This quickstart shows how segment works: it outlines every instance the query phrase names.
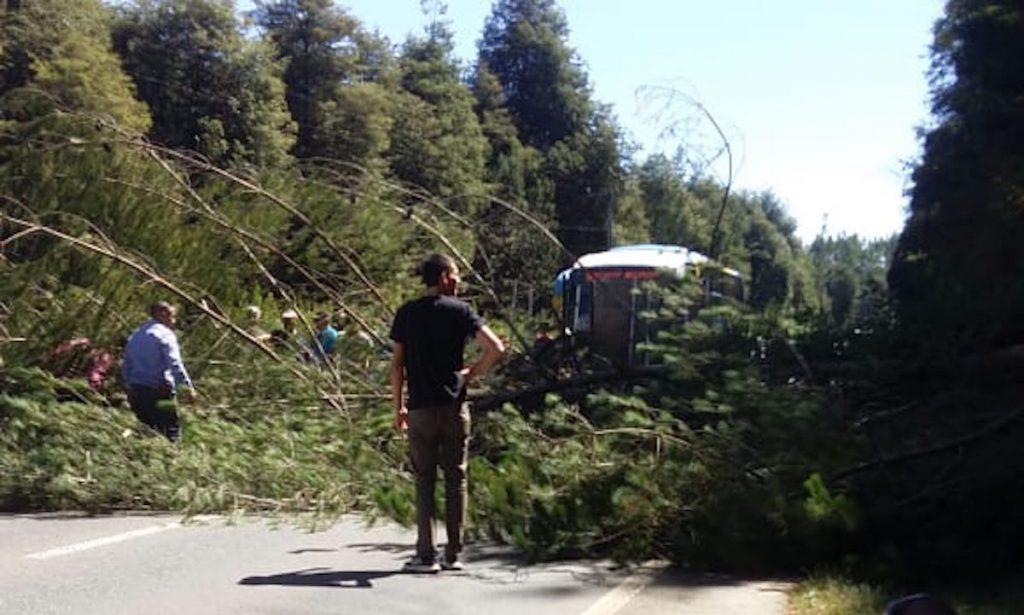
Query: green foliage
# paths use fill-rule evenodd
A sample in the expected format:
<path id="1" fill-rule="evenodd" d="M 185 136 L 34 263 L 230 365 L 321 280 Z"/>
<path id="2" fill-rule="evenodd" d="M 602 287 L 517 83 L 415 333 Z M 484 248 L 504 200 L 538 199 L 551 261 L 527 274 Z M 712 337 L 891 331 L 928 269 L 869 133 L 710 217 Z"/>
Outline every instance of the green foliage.
<path id="1" fill-rule="evenodd" d="M 811 477 L 855 457 L 859 445 L 826 421 L 819 395 L 798 385 L 772 385 L 764 381 L 749 355 L 758 335 L 770 335 L 776 325 L 761 317 L 740 315 L 730 308 L 704 309 L 687 324 L 670 326 L 651 348 L 669 368 L 667 377 L 623 389 L 594 390 L 580 402 L 549 397 L 544 407 L 525 418 L 509 407 L 480 419 L 476 427 L 478 452 L 472 467 L 478 526 L 490 536 L 510 541 L 535 556 L 606 553 L 624 559 L 661 555 L 682 563 L 707 563 L 739 569 L 797 565 L 833 553 L 837 539 L 856 527 L 853 505 L 844 494 L 830 495 Z M 662 319 L 679 323 L 679 313 L 696 299 L 685 293 L 664 297 Z M 804 483 L 813 486 L 807 507 L 794 497 L 805 490 Z"/>
<path id="2" fill-rule="evenodd" d="M 634 174 L 641 190 L 650 226 L 651 240 L 656 243 L 687 246 L 699 250 L 706 250 L 710 245 L 711 223 L 703 212 L 705 208 L 699 201 L 698 196 L 688 188 L 682 175 L 667 158 L 661 155 L 653 155 L 635 170 Z"/>
<path id="3" fill-rule="evenodd" d="M 763 309 L 773 306 L 790 308 L 796 312 L 810 312 L 818 310 L 818 299 L 815 289 L 810 263 L 794 235 L 795 225 L 785 212 L 781 204 L 769 192 L 758 195 L 746 195 L 742 197 L 747 210 L 747 226 L 743 239 L 750 266 L 749 303 L 754 308 Z"/>
<path id="4" fill-rule="evenodd" d="M 924 351 L 948 354 L 964 349 L 1018 343 L 1024 339 L 1020 315 L 1024 294 L 1021 285 L 1011 282 L 1020 278 L 1024 252 L 1019 238 L 1024 232 L 1024 171 L 1024 104 L 1024 78 L 1016 60 L 1024 51 L 1024 12 L 1018 2 L 1006 0 L 950 0 L 943 18 L 936 24 L 932 55 L 932 107 L 936 122 L 924 134 L 922 158 L 914 170 L 909 217 L 897 245 L 889 280 L 905 331 Z"/>
<path id="5" fill-rule="evenodd" d="M 618 130 L 610 113 L 592 102 L 585 74 L 574 60 L 574 53 L 567 43 L 568 30 L 564 16 L 553 0 L 501 0 L 495 4 L 487 20 L 479 47 L 481 65 L 496 78 L 501 91 L 500 98 L 517 130 L 521 142 L 538 150 L 545 155 L 545 170 L 553 182 L 559 238 L 572 256 L 605 249 L 611 244 L 614 210 L 624 182 Z"/>
<path id="6" fill-rule="evenodd" d="M 434 37 L 426 40 L 411 39 L 406 43 L 399 61 L 400 83 L 405 93 L 398 98 L 388 157 L 392 171 L 396 178 L 421 194 L 443 199 L 456 213 L 473 216 L 480 207 L 486 192 L 482 182 L 487 144 L 474 111 L 473 98 L 469 88 L 458 79 L 459 68 L 452 57 L 451 35 L 446 30 L 435 28 Z"/>
<path id="7" fill-rule="evenodd" d="M 140 97 L 149 105 L 153 116 L 152 139 L 168 147 L 195 150 L 220 165 L 247 163 L 262 166 L 283 165 L 294 142 L 295 127 L 286 107 L 280 66 L 274 63 L 269 46 L 248 40 L 241 34 L 232 4 L 210 0 L 141 0 L 122 8 L 114 30 L 114 46 L 135 83 Z"/>
<path id="8" fill-rule="evenodd" d="M 809 517 L 818 521 L 829 520 L 840 524 L 847 530 L 855 530 L 857 523 L 857 515 L 854 505 L 850 499 L 843 495 L 835 496 L 830 493 L 821 475 L 816 473 L 805 481 L 804 485 L 808 492 L 808 497 L 805 503 L 805 509 Z"/>
<path id="9" fill-rule="evenodd" d="M 882 325 L 887 317 L 888 290 L 885 277 L 891 262 L 891 257 L 896 241 L 895 236 L 886 239 L 864 240 L 855 235 L 849 236 L 842 235 L 837 237 L 817 236 L 808 251 L 817 278 L 824 308 L 827 312 L 830 327 L 869 327 Z"/>
<path id="10" fill-rule="evenodd" d="M 642 244 L 651 242 L 652 225 L 647 217 L 642 192 L 636 180 L 627 180 L 622 194 L 616 203 L 615 222 L 613 229 L 613 244 L 618 245 Z"/>
<path id="11" fill-rule="evenodd" d="M 383 94 L 379 84 L 386 80 L 394 62 L 389 52 L 380 53 L 384 42 L 365 32 L 358 21 L 328 0 L 283 0 L 274 2 L 259 2 L 255 17 L 286 66 L 284 73 L 287 105 L 299 129 L 294 152 L 298 158 L 328 158 L 370 167 L 388 146 L 387 137 L 391 123 L 390 102 Z"/>
<path id="12" fill-rule="evenodd" d="M 0 479 L 0 510 L 78 509 L 96 511 L 131 509 L 181 510 L 190 514 L 239 510 L 312 513 L 332 517 L 368 503 L 365 479 L 403 481 L 408 480 L 375 445 L 395 438 L 385 432 L 353 439 L 353 424 L 322 408 L 315 390 L 299 386 L 280 367 L 258 367 L 264 387 L 253 387 L 215 369 L 204 374 L 205 400 L 197 407 L 184 410 L 184 443 L 179 449 L 140 426 L 127 408 L 106 407 L 85 386 L 58 380 L 39 370 L 10 369 L 0 371 L 5 393 L 0 398 L 0 459 L 7 470 Z M 377 463 L 390 470 L 361 476 L 357 471 Z"/>
<path id="13" fill-rule="evenodd" d="M 0 50 L 0 127 L 14 128 L 18 124 L 49 116 L 51 124 L 61 112 L 87 113 L 99 118 L 107 118 L 133 132 L 147 130 L 150 122 L 147 109 L 135 99 L 133 85 L 123 72 L 110 44 L 109 16 L 104 6 L 97 1 L 71 2 L 60 0 L 27 3 L 23 8 L 0 11 L 0 38 L 4 43 Z"/>
<path id="14" fill-rule="evenodd" d="M 480 45 L 480 60 L 498 79 L 502 88 L 502 98 L 517 126 L 522 142 L 545 152 L 556 144 L 583 130 L 593 111 L 586 77 L 573 60 L 574 52 L 567 44 L 568 26 L 563 13 L 553 0 L 500 0 L 494 6 L 486 22 Z"/>
<path id="15" fill-rule="evenodd" d="M 789 315 L 809 316 L 818 310 L 820 300 L 816 292 L 811 263 L 795 235 L 796 225 L 786 212 L 783 204 L 771 193 L 732 193 L 722 212 L 723 186 L 706 178 L 685 176 L 684 171 L 663 155 L 653 155 L 632 172 L 642 196 L 651 240 L 656 243 L 680 245 L 709 254 L 712 247 L 711 232 L 721 211 L 722 217 L 719 261 L 740 271 L 745 276 L 747 303 L 757 310 L 777 310 Z"/>
<path id="16" fill-rule="evenodd" d="M 501 84 L 482 62 L 474 74 L 473 90 L 481 129 L 489 143 L 489 154 L 484 175 L 491 187 L 494 199 L 478 219 L 477 250 L 474 265 L 492 280 L 502 297 L 510 296 L 509 281 L 518 280 L 535 288 L 546 288 L 562 257 L 559 248 L 536 227 L 551 229 L 555 226 L 554 185 L 543 169 L 544 156 L 540 151 L 521 142 L 510 114 L 501 99 Z"/>

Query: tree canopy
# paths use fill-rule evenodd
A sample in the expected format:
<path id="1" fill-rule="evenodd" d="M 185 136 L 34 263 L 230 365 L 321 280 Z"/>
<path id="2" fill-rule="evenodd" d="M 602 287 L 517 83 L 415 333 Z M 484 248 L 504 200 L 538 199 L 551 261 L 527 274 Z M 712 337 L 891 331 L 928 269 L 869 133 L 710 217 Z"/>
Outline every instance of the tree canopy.
<path id="1" fill-rule="evenodd" d="M 140 0 L 121 7 L 113 32 L 114 46 L 135 83 L 139 95 L 150 107 L 153 119 L 150 137 L 165 146 L 196 151 L 218 164 L 248 163 L 262 166 L 284 164 L 294 141 L 294 123 L 286 107 L 280 66 L 276 64 L 267 45 L 247 40 L 240 31 L 233 3 L 216 0 Z"/>
<path id="2" fill-rule="evenodd" d="M 1024 245 L 1018 240 L 1024 232 L 1024 102 L 1024 8 L 1010 0 L 949 0 L 944 17 L 936 24 L 932 55 L 932 107 L 935 123 L 924 132 L 922 158 L 914 168 L 909 217 L 899 239 L 889 279 L 899 312 L 910 336 L 929 346 L 941 346 L 948 349 L 988 347 L 1024 341 L 1020 312 L 1024 301 L 1024 287 L 1015 282 L 1024 274 Z"/>

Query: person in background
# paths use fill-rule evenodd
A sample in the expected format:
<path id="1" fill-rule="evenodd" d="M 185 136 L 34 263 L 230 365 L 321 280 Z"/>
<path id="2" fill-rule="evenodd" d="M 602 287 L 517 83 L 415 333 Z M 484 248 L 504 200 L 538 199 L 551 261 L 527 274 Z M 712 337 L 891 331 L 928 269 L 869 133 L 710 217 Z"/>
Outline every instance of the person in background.
<path id="1" fill-rule="evenodd" d="M 63 342 L 53 350 L 47 358 L 47 362 L 56 375 L 70 378 L 83 377 L 94 391 L 103 392 L 106 386 L 108 378 L 114 366 L 114 358 L 112 353 L 102 348 L 95 347 L 89 338 L 77 337 Z"/>
<path id="2" fill-rule="evenodd" d="M 273 345 L 280 349 L 288 349 L 293 345 L 298 332 L 298 315 L 296 311 L 292 309 L 287 309 L 280 316 L 282 327 L 274 330 L 270 334 L 270 340 Z"/>
<path id="3" fill-rule="evenodd" d="M 295 336 L 298 332 L 298 323 L 299 319 L 298 314 L 294 309 L 286 309 L 281 315 L 281 319 L 283 331 L 289 336 Z"/>
<path id="4" fill-rule="evenodd" d="M 181 438 L 180 418 L 175 400 L 178 387 L 183 387 L 190 402 L 195 402 L 196 391 L 183 363 L 178 341 L 173 329 L 177 320 L 177 309 L 166 301 L 158 301 L 151 306 L 151 318 L 131 334 L 125 346 L 122 367 L 122 377 L 130 406 L 140 421 L 153 428 L 176 444 Z"/>
<path id="5" fill-rule="evenodd" d="M 504 353 L 503 343 L 469 305 L 455 298 L 460 277 L 456 263 L 445 255 L 433 254 L 420 265 L 418 273 L 426 287 L 425 295 L 404 304 L 396 313 L 389 336 L 394 343 L 389 378 L 396 415 L 396 428 L 408 433 L 416 486 L 417 543 L 415 556 L 403 567 L 406 572 L 432 572 L 461 569 L 462 533 L 466 516 L 468 447 L 471 415 L 465 401 L 467 384 L 490 369 Z M 445 517 L 447 536 L 443 559 L 439 563 L 434 534 L 436 507 L 434 493 L 439 463 L 445 474 Z M 469 368 L 464 367 L 465 344 L 474 337 L 484 350 L 482 356 Z M 408 385 L 408 402 L 403 394 L 406 381 Z"/>
<path id="6" fill-rule="evenodd" d="M 245 327 L 247 332 L 259 341 L 264 342 L 269 341 L 271 337 L 269 333 L 261 327 L 262 310 L 257 306 L 250 305 L 245 308 L 247 322 Z"/>
<path id="7" fill-rule="evenodd" d="M 338 330 L 331 324 L 330 315 L 326 313 L 321 313 L 316 316 L 314 323 L 316 332 L 313 346 L 314 356 L 317 361 L 323 363 L 327 363 L 332 360 L 339 335 Z"/>

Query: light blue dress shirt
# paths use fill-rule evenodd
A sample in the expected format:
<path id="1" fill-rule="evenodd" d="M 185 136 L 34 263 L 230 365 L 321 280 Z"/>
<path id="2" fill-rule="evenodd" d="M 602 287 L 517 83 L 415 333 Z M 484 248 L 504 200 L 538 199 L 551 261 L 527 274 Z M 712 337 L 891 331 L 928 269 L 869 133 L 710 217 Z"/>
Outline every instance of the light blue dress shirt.
<path id="1" fill-rule="evenodd" d="M 123 382 L 126 386 L 169 387 L 173 390 L 178 385 L 193 386 L 181 358 L 180 348 L 175 334 L 169 327 L 154 319 L 150 319 L 131 334 L 125 348 L 122 369 Z"/>

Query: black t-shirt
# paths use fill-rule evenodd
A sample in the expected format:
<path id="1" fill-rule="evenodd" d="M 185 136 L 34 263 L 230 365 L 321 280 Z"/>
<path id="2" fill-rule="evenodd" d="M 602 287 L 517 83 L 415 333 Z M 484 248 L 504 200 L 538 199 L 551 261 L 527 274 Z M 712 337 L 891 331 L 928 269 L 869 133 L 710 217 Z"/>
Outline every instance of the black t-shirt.
<path id="1" fill-rule="evenodd" d="M 484 324 L 482 318 L 473 311 L 468 304 L 449 296 L 426 296 L 407 302 L 397 311 L 389 337 L 404 346 L 405 364 L 409 393 L 409 410 L 455 402 L 465 397 L 464 383 L 458 373 L 463 367 L 463 355 L 466 343 Z"/>

